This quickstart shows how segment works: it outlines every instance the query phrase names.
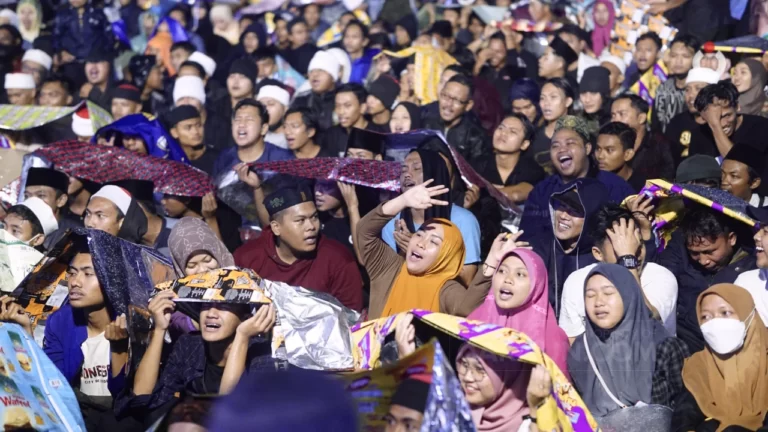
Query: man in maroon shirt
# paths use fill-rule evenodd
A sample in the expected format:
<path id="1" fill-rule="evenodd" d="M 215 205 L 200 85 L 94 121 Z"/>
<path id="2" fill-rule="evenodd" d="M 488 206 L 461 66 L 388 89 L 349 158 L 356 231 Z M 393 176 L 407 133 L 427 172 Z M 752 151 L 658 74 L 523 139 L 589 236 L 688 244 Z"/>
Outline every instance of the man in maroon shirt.
<path id="1" fill-rule="evenodd" d="M 264 204 L 270 216 L 270 226 L 265 228 L 260 237 L 247 243 L 234 252 L 236 266 L 250 268 L 264 278 L 331 294 L 345 306 L 358 311 L 362 310 L 362 280 L 354 256 L 345 246 L 332 239 L 320 235 L 320 223 L 312 195 L 309 191 L 282 188 L 265 197 Z"/>

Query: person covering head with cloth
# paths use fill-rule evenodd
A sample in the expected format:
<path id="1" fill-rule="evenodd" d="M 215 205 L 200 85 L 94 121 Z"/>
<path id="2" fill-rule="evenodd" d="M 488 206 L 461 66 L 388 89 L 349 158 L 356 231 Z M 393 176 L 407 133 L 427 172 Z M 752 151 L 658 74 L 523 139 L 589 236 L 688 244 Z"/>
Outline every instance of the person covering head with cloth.
<path id="1" fill-rule="evenodd" d="M 108 185 L 101 188 L 96 194 L 92 195 L 85 212 L 85 227 L 100 230 L 136 244 L 140 244 L 142 237 L 147 233 L 147 218 L 136 200 L 123 188 L 112 185 Z"/>
<path id="2" fill-rule="evenodd" d="M 682 342 L 670 336 L 659 321 L 653 319 L 643 299 L 641 290 L 634 276 L 625 268 L 619 265 L 602 263 L 596 266 L 587 277 L 584 289 L 585 305 L 588 319 L 585 333 L 574 341 L 568 356 L 568 368 L 573 384 L 600 425 L 606 416 L 623 408 L 648 405 L 670 406 L 681 390 L 680 377 L 683 361 L 689 353 Z"/>
<path id="3" fill-rule="evenodd" d="M 685 392 L 678 398 L 672 420 L 672 430 L 702 430 L 722 432 L 764 430 L 768 408 L 768 332 L 764 322 L 756 311 L 754 302 L 749 292 L 738 286 L 730 284 L 717 284 L 702 292 L 697 299 L 697 317 L 706 341 L 705 349 L 696 353 L 685 362 L 682 375 Z"/>
<path id="4" fill-rule="evenodd" d="M 570 345 L 564 331 L 559 327 L 553 310 L 548 301 L 548 280 L 547 269 L 542 259 L 533 251 L 521 248 L 517 248 L 503 255 L 492 274 L 481 281 L 485 289 L 491 289 L 481 306 L 473 311 L 467 318 L 489 323 L 516 330 L 526 334 L 540 347 L 543 352 L 550 356 L 560 369 L 567 374 L 567 366 L 566 361 Z M 515 241 L 503 234 L 506 243 Z"/>

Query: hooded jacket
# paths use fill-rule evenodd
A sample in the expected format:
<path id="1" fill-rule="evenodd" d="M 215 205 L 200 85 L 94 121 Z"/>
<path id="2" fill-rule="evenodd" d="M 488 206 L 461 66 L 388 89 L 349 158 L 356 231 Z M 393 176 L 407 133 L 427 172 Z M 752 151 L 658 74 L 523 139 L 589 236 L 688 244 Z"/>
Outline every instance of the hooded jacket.
<path id="1" fill-rule="evenodd" d="M 551 195 L 549 202 L 550 223 L 548 231 L 530 240 L 534 249 L 543 259 L 548 270 L 549 282 L 549 300 L 555 312 L 559 317 L 560 307 L 560 298 L 565 281 L 570 274 L 579 269 L 596 262 L 592 254 L 593 241 L 586 233 L 591 218 L 601 205 L 609 201 L 609 194 L 607 188 L 598 180 L 587 178 L 583 178 L 564 185 Z M 584 215 L 584 222 L 575 247 L 569 252 L 565 251 L 561 242 L 555 236 L 555 216 L 553 202 L 572 192 L 575 192 Z"/>
<path id="2" fill-rule="evenodd" d="M 492 152 L 492 145 L 489 136 L 483 128 L 473 120 L 469 114 L 465 113 L 457 125 L 446 130 L 445 123 L 440 117 L 438 112 L 437 117 L 424 118 L 424 128 L 443 132 L 448 143 L 453 147 L 463 156 L 465 160 L 470 161 Z"/>
<path id="3" fill-rule="evenodd" d="M 322 94 L 317 94 L 313 92 L 302 96 L 297 96 L 291 105 L 291 108 L 308 108 L 318 123 L 319 131 L 325 131 L 333 126 L 333 115 L 335 107 L 335 89 Z"/>

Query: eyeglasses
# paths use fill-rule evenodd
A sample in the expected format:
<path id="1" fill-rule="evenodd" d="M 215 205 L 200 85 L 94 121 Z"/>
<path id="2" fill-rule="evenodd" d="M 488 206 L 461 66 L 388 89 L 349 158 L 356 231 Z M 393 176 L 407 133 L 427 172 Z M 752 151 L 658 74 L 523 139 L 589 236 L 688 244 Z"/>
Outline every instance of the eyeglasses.
<path id="1" fill-rule="evenodd" d="M 457 363 L 457 368 L 458 376 L 460 377 L 465 376 L 468 371 L 475 381 L 482 381 L 487 375 L 486 371 L 482 366 L 478 365 L 474 366 L 470 366 L 469 362 L 463 359 Z"/>
<path id="2" fill-rule="evenodd" d="M 444 92 L 440 92 L 440 98 L 442 98 L 448 101 L 452 104 L 461 106 L 465 105 L 470 101 L 468 100 L 461 100 L 452 96 L 449 95 Z"/>

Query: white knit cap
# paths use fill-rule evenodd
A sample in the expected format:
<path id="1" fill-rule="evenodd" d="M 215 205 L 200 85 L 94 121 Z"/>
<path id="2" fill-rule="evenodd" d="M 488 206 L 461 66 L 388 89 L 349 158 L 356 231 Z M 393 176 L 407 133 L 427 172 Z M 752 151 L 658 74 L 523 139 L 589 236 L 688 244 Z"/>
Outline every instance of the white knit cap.
<path id="1" fill-rule="evenodd" d="M 207 76 L 210 77 L 215 73 L 217 64 L 212 58 L 198 51 L 196 51 L 189 56 L 187 60 L 199 64 L 205 71 Z"/>
<path id="2" fill-rule="evenodd" d="M 339 63 L 335 56 L 325 51 L 318 51 L 311 60 L 309 64 L 308 71 L 310 72 L 317 69 L 327 72 L 332 78 L 334 82 L 338 80 L 339 68 Z"/>
<path id="3" fill-rule="evenodd" d="M 271 98 L 276 100 L 284 106 L 287 107 L 289 106 L 290 96 L 288 92 L 284 89 L 278 86 L 274 85 L 266 85 L 260 89 L 256 98 L 258 102 L 263 98 Z"/>
<path id="4" fill-rule="evenodd" d="M 615 66 L 621 73 L 623 76 L 626 72 L 626 63 L 620 58 L 616 56 L 607 53 L 605 50 L 599 59 L 601 63 L 609 63 Z"/>
<path id="5" fill-rule="evenodd" d="M 108 185 L 102 187 L 98 192 L 91 197 L 91 199 L 98 197 L 107 199 L 113 203 L 125 215 L 127 214 L 132 198 L 129 192 L 122 188 L 114 185 Z"/>
<path id="6" fill-rule="evenodd" d="M 349 11 L 353 11 L 360 7 L 363 3 L 365 1 L 361 0 L 343 0 L 343 4 L 346 8 Z"/>
<path id="7" fill-rule="evenodd" d="M 19 27 L 19 20 L 18 16 L 15 12 L 10 9 L 5 8 L 7 9 L 4 9 L 0 10 L 0 17 L 8 19 L 10 25 L 17 28 Z"/>
<path id="8" fill-rule="evenodd" d="M 43 232 L 46 236 L 57 230 L 59 226 L 56 218 L 53 213 L 52 209 L 43 201 L 39 198 L 35 197 L 31 197 L 19 204 L 26 207 L 33 212 L 42 226 Z"/>
<path id="9" fill-rule="evenodd" d="M 695 82 L 711 84 L 716 84 L 719 80 L 720 76 L 718 72 L 709 68 L 697 67 L 691 69 L 688 73 L 686 80 L 686 85 Z"/>
<path id="10" fill-rule="evenodd" d="M 29 74 L 21 73 L 9 73 L 5 75 L 5 80 L 4 89 L 35 89 L 36 87 L 33 76 Z"/>
<path id="11" fill-rule="evenodd" d="M 351 64 L 349 56 L 343 49 L 339 48 L 331 48 L 326 51 L 331 54 L 335 57 L 343 71 L 343 75 L 337 79 L 340 80 L 343 85 L 349 82 L 351 75 Z"/>
<path id="12" fill-rule="evenodd" d="M 89 112 L 85 104 L 72 114 L 72 131 L 79 137 L 92 137 L 95 133 L 92 121 L 91 121 Z"/>
<path id="13" fill-rule="evenodd" d="M 177 78 L 174 85 L 173 96 L 174 105 L 180 99 L 184 97 L 192 97 L 204 104 L 206 101 L 205 84 L 200 77 L 189 75 Z"/>
<path id="14" fill-rule="evenodd" d="M 39 49 L 31 49 L 27 50 L 22 58 L 22 62 L 27 61 L 33 62 L 43 66 L 46 70 L 50 70 L 53 62 L 52 58 L 45 52 Z"/>

